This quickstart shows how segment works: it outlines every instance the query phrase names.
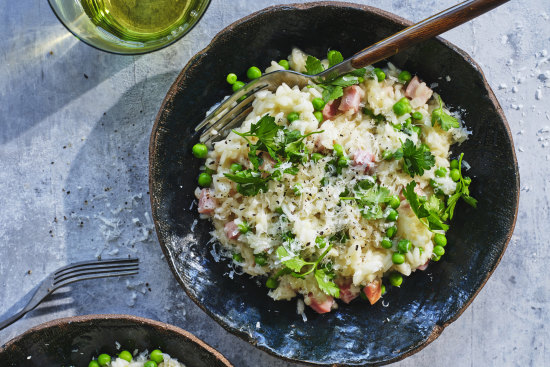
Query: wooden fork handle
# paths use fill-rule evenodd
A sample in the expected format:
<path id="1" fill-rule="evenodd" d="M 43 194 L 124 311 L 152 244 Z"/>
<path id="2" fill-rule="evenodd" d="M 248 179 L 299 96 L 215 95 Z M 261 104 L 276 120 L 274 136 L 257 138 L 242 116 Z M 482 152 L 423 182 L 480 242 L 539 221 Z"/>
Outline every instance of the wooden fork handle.
<path id="1" fill-rule="evenodd" d="M 352 57 L 351 64 L 354 68 L 360 68 L 374 63 L 396 54 L 406 48 L 418 43 L 434 37 L 468 21 L 509 1 L 510 0 L 469 0 L 454 6 L 420 22 L 401 31 L 361 51 Z"/>

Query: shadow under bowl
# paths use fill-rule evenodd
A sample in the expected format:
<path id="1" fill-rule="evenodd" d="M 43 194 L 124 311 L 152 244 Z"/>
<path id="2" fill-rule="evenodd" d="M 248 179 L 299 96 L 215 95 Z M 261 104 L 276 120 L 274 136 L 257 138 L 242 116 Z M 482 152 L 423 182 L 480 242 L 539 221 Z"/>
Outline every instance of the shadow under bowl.
<path id="1" fill-rule="evenodd" d="M 519 201 L 519 174 L 510 131 L 502 110 L 478 65 L 465 52 L 438 37 L 402 52 L 389 60 L 397 66 L 417 74 L 430 85 L 436 83 L 435 91 L 443 96 L 449 106 L 462 108 L 462 117 L 472 134 L 466 142 L 453 148 L 453 155 L 463 152 L 471 168 L 467 173 L 472 179 L 471 194 L 479 200 L 477 210 L 459 202 L 449 233 L 445 256 L 426 271 L 419 271 L 406 278 L 401 288 L 393 289 L 384 296 L 384 301 L 371 306 L 357 301 L 349 305 L 342 304 L 333 313 L 318 315 L 307 309 L 307 323 L 296 312 L 296 301 L 272 301 L 262 283 L 246 275 L 229 277 L 229 262 L 214 260 L 209 233 L 212 229 L 209 221 L 199 219 L 194 194 L 201 161 L 192 157 L 191 148 L 198 140 L 194 128 L 208 109 L 231 91 L 224 78 L 231 71 L 243 76 L 250 65 L 265 67 L 270 61 L 286 58 L 294 46 L 320 58 L 330 49 L 340 50 L 346 58 L 365 47 L 410 25 L 409 21 L 372 7 L 336 2 L 322 2 L 296 5 L 281 5 L 262 10 L 232 24 L 218 34 L 208 47 L 191 59 L 169 90 L 156 119 L 150 142 L 150 187 L 152 211 L 160 244 L 174 274 L 189 296 L 208 314 L 227 330 L 267 352 L 285 359 L 320 365 L 344 364 L 349 365 L 385 364 L 401 359 L 419 350 L 439 336 L 445 326 L 457 319 L 478 293 L 498 264 L 513 231 Z"/>
<path id="2" fill-rule="evenodd" d="M 188 367 L 232 367 L 228 360 L 213 348 L 185 330 L 163 323 L 139 317 L 126 315 L 86 315 L 55 320 L 42 324 L 31 329 L 0 347 L 0 358 L 2 366 L 11 367 L 80 366 L 87 366 L 92 359 L 102 353 L 106 353 L 112 356 L 125 349 L 133 352 L 136 348 L 139 352 L 157 348 L 177 359 Z M 121 349 L 116 349 L 116 343 L 120 343 Z"/>

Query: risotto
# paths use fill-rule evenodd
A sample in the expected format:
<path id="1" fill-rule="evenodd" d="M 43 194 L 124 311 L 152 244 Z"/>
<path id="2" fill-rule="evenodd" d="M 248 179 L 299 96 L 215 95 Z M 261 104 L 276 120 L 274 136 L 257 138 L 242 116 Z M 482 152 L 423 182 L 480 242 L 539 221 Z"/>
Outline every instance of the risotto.
<path id="1" fill-rule="evenodd" d="M 386 291 L 386 286 L 400 287 L 404 277 L 417 270 L 425 270 L 430 261 L 438 261 L 444 255 L 447 242 L 445 235 L 457 201 L 461 198 L 472 206 L 477 204 L 468 192 L 471 179 L 462 175 L 462 155 L 450 159 L 450 146 L 468 139 L 468 133 L 461 121 L 446 109 L 440 97 L 416 76 L 388 64 L 384 69 L 368 67 L 331 80 L 301 88 L 284 84 L 273 91 L 259 91 L 253 103 L 253 109 L 243 123 L 211 147 L 198 144 L 193 147 L 194 156 L 206 159 L 196 192 L 202 217 L 211 219 L 214 228 L 212 235 L 222 246 L 227 256 L 247 274 L 265 277 L 269 296 L 276 300 L 289 300 L 302 294 L 305 304 L 321 314 L 338 307 L 335 298 L 347 303 L 359 296 L 374 305 Z M 290 69 L 315 75 L 343 59 L 338 51 L 329 51 L 326 60 L 319 60 L 295 48 L 288 59 L 272 63 L 265 72 Z M 236 91 L 244 85 L 235 74 L 229 74 L 227 79 Z M 262 72 L 253 66 L 247 73 L 249 79 L 258 78 Z"/>
<path id="2" fill-rule="evenodd" d="M 131 353 L 127 350 L 121 351 L 117 356 L 113 357 L 107 354 L 101 354 L 89 363 L 88 367 L 185 367 L 185 365 L 172 358 L 168 354 L 164 353 L 157 349 L 156 349 L 151 352 L 146 351 L 139 353 L 137 350 Z"/>

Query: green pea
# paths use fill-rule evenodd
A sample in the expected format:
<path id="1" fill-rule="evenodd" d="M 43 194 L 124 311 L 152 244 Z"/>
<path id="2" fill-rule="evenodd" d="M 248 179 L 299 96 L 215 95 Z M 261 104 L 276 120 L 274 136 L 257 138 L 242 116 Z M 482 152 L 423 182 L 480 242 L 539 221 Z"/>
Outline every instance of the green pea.
<path id="1" fill-rule="evenodd" d="M 230 170 L 234 173 L 241 171 L 243 168 L 243 166 L 242 165 L 237 163 L 233 163 L 232 165 L 231 163 Z"/>
<path id="2" fill-rule="evenodd" d="M 432 260 L 437 262 L 438 261 L 441 259 L 441 256 L 440 256 L 433 254 L 432 253 L 432 258 L 431 258 Z"/>
<path id="3" fill-rule="evenodd" d="M 392 152 L 389 150 L 385 150 L 382 155 L 382 158 L 385 160 L 391 160 L 393 157 L 393 152 Z"/>
<path id="4" fill-rule="evenodd" d="M 434 172 L 437 177 L 445 177 L 447 175 L 447 171 L 445 167 L 440 167 Z"/>
<path id="5" fill-rule="evenodd" d="M 384 284 L 382 284 L 381 287 L 381 295 L 384 295 L 386 292 L 386 288 Z"/>
<path id="6" fill-rule="evenodd" d="M 387 216 L 386 215 L 386 220 L 392 222 L 392 221 L 396 221 L 398 217 L 398 212 L 394 209 L 390 209 Z"/>
<path id="7" fill-rule="evenodd" d="M 195 157 L 200 158 L 202 159 L 207 157 L 208 151 L 208 149 L 206 145 L 201 143 L 196 143 L 192 148 L 192 152 Z"/>
<path id="8" fill-rule="evenodd" d="M 277 279 L 271 277 L 267 279 L 266 283 L 266 287 L 272 289 L 274 289 L 278 287 L 279 283 Z"/>
<path id="9" fill-rule="evenodd" d="M 262 266 L 266 265 L 267 261 L 267 257 L 266 254 L 260 253 L 262 254 L 258 254 L 254 255 L 255 261 L 256 264 Z"/>
<path id="10" fill-rule="evenodd" d="M 157 349 L 156 349 L 152 351 L 149 358 L 153 361 L 157 363 L 157 364 L 163 362 L 164 358 L 161 350 Z"/>
<path id="11" fill-rule="evenodd" d="M 243 87 L 244 87 L 245 83 L 241 81 L 236 81 L 232 86 L 232 90 L 235 92 L 239 90 Z"/>
<path id="12" fill-rule="evenodd" d="M 243 234 L 247 234 L 245 233 L 249 232 L 250 228 L 249 224 L 245 221 L 241 222 L 243 223 L 238 224 L 238 228 L 240 233 Z"/>
<path id="13" fill-rule="evenodd" d="M 293 191 L 296 196 L 301 196 L 302 190 L 302 185 L 298 183 L 293 186 Z"/>
<path id="14" fill-rule="evenodd" d="M 107 354 L 100 354 L 97 360 L 100 366 L 106 366 L 110 361 L 111 363 L 111 357 Z"/>
<path id="15" fill-rule="evenodd" d="M 401 286 L 403 279 L 402 275 L 399 273 L 395 272 L 391 274 L 390 273 L 389 280 L 391 285 L 397 287 Z"/>
<path id="16" fill-rule="evenodd" d="M 411 112 L 412 109 L 410 105 L 409 100 L 405 97 L 403 97 L 397 102 L 393 105 L 393 109 L 394 113 L 398 116 L 401 116 L 407 113 Z"/>
<path id="17" fill-rule="evenodd" d="M 458 160 L 454 159 L 450 162 L 450 168 L 453 169 L 458 169 L 459 165 L 459 164 Z"/>
<path id="18" fill-rule="evenodd" d="M 410 241 L 406 239 L 401 239 L 398 244 L 398 248 L 399 252 L 403 254 L 409 252 L 411 247 L 411 243 Z"/>
<path id="19" fill-rule="evenodd" d="M 392 241 L 389 238 L 385 237 L 381 242 L 381 246 L 386 249 L 390 249 L 393 245 Z"/>
<path id="20" fill-rule="evenodd" d="M 445 254 L 445 250 L 444 247 L 438 245 L 433 248 L 433 253 L 439 257 Z"/>
<path id="21" fill-rule="evenodd" d="M 316 163 L 324 157 L 322 154 L 318 153 L 313 153 L 311 156 L 311 160 Z"/>
<path id="22" fill-rule="evenodd" d="M 156 367 L 158 366 L 156 362 L 150 360 L 146 362 L 145 361 L 144 367 Z"/>
<path id="23" fill-rule="evenodd" d="M 88 366 L 89 367 L 100 367 L 99 363 L 95 360 L 91 360 Z"/>
<path id="24" fill-rule="evenodd" d="M 290 123 L 299 119 L 300 117 L 300 115 L 296 112 L 292 112 L 288 114 L 287 117 L 288 122 Z"/>
<path id="25" fill-rule="evenodd" d="M 347 167 L 349 164 L 349 158 L 345 156 L 341 156 L 338 160 L 337 165 L 340 167 Z"/>
<path id="26" fill-rule="evenodd" d="M 337 156 L 342 157 L 344 154 L 343 147 L 339 144 L 334 144 L 333 149 Z"/>
<path id="27" fill-rule="evenodd" d="M 212 176 L 209 174 L 205 172 L 204 172 L 200 174 L 198 178 L 198 182 L 199 186 L 204 187 L 208 187 L 211 185 L 212 181 Z"/>
<path id="28" fill-rule="evenodd" d="M 456 182 L 459 181 L 460 177 L 460 171 L 457 169 L 452 169 L 450 173 L 450 176 L 452 180 Z"/>
<path id="29" fill-rule="evenodd" d="M 421 112 L 417 111 L 416 111 L 412 113 L 412 118 L 416 120 L 422 120 L 423 118 L 423 114 Z"/>
<path id="30" fill-rule="evenodd" d="M 398 80 L 403 83 L 406 83 L 412 79 L 412 76 L 410 72 L 403 70 L 398 76 Z"/>
<path id="31" fill-rule="evenodd" d="M 252 66 L 247 71 L 247 77 L 252 80 L 261 77 L 262 73 L 258 67 Z"/>
<path id="32" fill-rule="evenodd" d="M 290 68 L 290 66 L 288 60 L 284 59 L 281 60 L 277 63 L 282 66 L 285 70 L 289 70 Z"/>
<path id="33" fill-rule="evenodd" d="M 237 80 L 238 79 L 236 74 L 232 73 L 229 73 L 226 78 L 226 81 L 231 85 L 233 85 Z"/>
<path id="34" fill-rule="evenodd" d="M 312 104 L 315 110 L 320 111 L 324 108 L 325 104 L 324 100 L 321 98 L 315 98 L 312 100 Z"/>
<path id="35" fill-rule="evenodd" d="M 375 68 L 373 71 L 379 83 L 386 79 L 386 75 L 383 70 L 379 68 Z"/>
<path id="36" fill-rule="evenodd" d="M 234 253 L 232 256 L 233 260 L 235 260 L 237 262 L 242 263 L 244 260 L 241 254 L 239 253 Z"/>
<path id="37" fill-rule="evenodd" d="M 392 238 L 394 237 L 397 231 L 397 227 L 395 226 L 390 226 L 386 231 L 386 235 L 387 237 Z"/>
<path id="38" fill-rule="evenodd" d="M 324 119 L 322 112 L 318 111 L 316 111 L 313 113 L 316 119 L 317 119 L 319 123 L 323 122 L 323 117 Z"/>
<path id="39" fill-rule="evenodd" d="M 120 353 L 118 357 L 124 360 L 129 362 L 131 361 L 133 357 L 131 353 L 129 351 L 125 350 L 121 352 Z"/>
<path id="40" fill-rule="evenodd" d="M 413 126 L 412 125 L 411 130 L 414 132 L 419 136 L 422 134 L 422 130 L 420 126 Z"/>
<path id="41" fill-rule="evenodd" d="M 396 252 L 392 254 L 392 262 L 395 264 L 403 264 L 405 261 L 405 257 L 403 254 Z"/>
<path id="42" fill-rule="evenodd" d="M 400 205 L 401 202 L 398 196 L 393 195 L 393 196 L 390 197 L 388 203 L 393 209 L 397 209 Z"/>

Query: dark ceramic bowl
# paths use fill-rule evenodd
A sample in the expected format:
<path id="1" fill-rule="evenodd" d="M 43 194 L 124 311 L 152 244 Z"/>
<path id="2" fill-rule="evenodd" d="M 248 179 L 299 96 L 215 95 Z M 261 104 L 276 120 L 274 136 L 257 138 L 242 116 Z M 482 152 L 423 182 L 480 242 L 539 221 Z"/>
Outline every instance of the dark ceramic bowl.
<path id="1" fill-rule="evenodd" d="M 0 347 L 0 365 L 8 367 L 44 367 L 69 365 L 80 367 L 87 366 L 91 359 L 102 353 L 114 355 L 121 351 L 116 349 L 116 342 L 120 343 L 122 349 L 142 351 L 146 349 L 150 350 L 157 348 L 182 362 L 188 367 L 232 367 L 228 360 L 214 349 L 188 332 L 176 327 L 156 321 L 128 315 L 88 315 L 61 319 L 48 322 L 31 329 Z"/>
<path id="2" fill-rule="evenodd" d="M 512 234 L 518 206 L 519 176 L 511 135 L 504 115 L 479 66 L 464 52 L 443 39 L 433 39 L 399 54 L 390 60 L 396 65 L 419 74 L 428 83 L 440 83 L 436 90 L 452 106 L 465 108 L 464 119 L 473 135 L 454 152 L 463 151 L 472 168 L 468 173 L 473 179 L 471 194 L 480 201 L 477 210 L 459 203 L 448 237 L 447 255 L 424 272 L 417 272 L 407 278 L 400 289 L 392 289 L 383 299 L 390 305 L 384 308 L 381 301 L 372 307 L 360 302 L 340 306 L 337 311 L 322 316 L 307 310 L 307 323 L 296 312 L 296 301 L 275 302 L 268 297 L 266 287 L 247 276 L 228 277 L 228 262 L 214 262 L 209 241 L 210 222 L 199 219 L 196 209 L 191 204 L 201 161 L 192 157 L 190 148 L 198 141 L 192 130 L 210 107 L 231 92 L 224 78 L 230 71 L 242 76 L 250 65 L 267 66 L 271 60 L 285 59 L 294 45 L 315 56 L 324 56 L 329 48 L 340 50 L 346 57 L 412 23 L 376 8 L 345 3 L 323 2 L 298 5 L 281 5 L 262 10 L 234 23 L 218 34 L 207 48 L 197 54 L 182 71 L 165 98 L 152 131 L 150 146 L 150 186 L 152 209 L 160 244 L 176 277 L 190 297 L 206 312 L 227 330 L 272 354 L 286 359 L 321 365 L 344 364 L 350 365 L 381 364 L 399 360 L 419 350 L 438 337 L 444 328 L 458 317 L 472 301 L 496 267 Z"/>

